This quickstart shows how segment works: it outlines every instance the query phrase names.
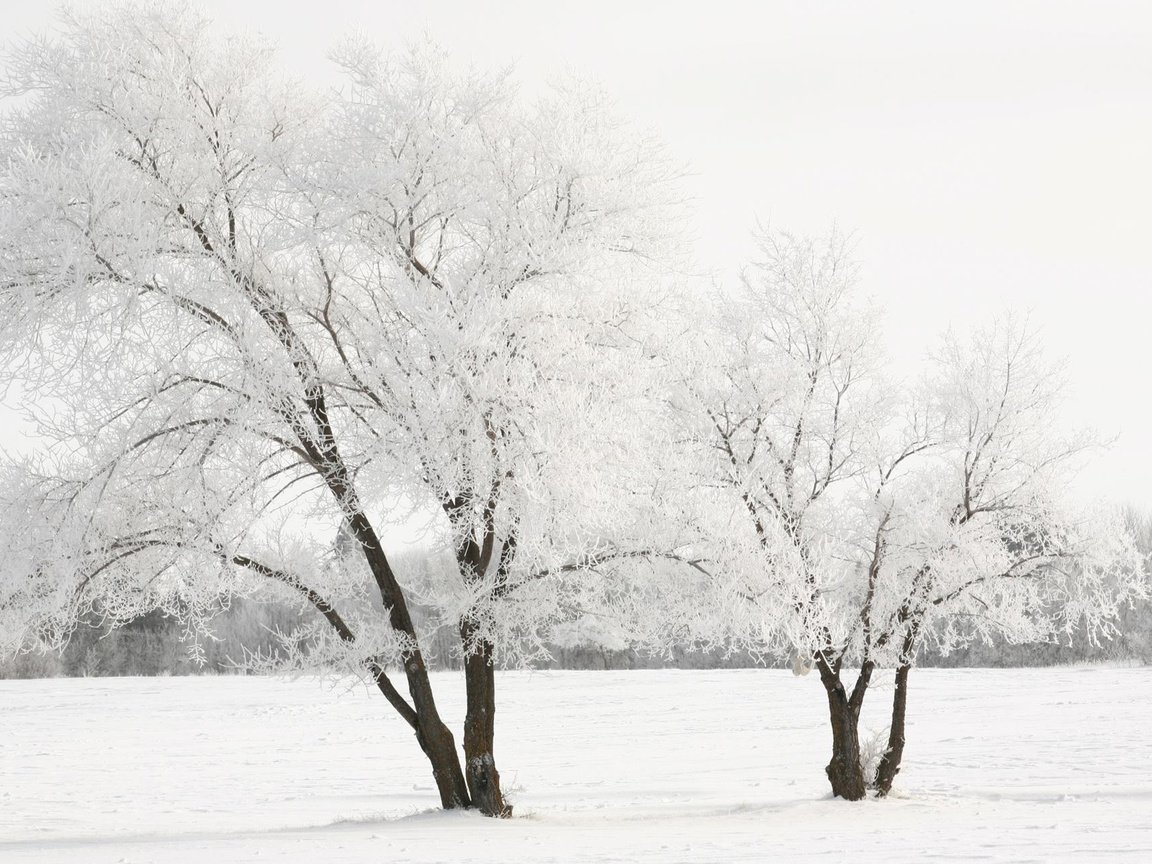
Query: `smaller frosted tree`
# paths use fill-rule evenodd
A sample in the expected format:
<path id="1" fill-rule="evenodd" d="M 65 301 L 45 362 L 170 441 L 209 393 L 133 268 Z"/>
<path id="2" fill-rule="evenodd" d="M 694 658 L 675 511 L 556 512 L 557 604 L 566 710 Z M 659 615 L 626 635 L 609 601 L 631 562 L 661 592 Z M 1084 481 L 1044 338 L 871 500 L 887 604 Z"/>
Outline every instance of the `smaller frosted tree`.
<path id="1" fill-rule="evenodd" d="M 798 650 L 815 659 L 825 685 L 836 746 L 830 772 L 835 793 L 857 798 L 854 788 L 841 782 L 838 753 L 858 750 L 854 723 L 843 721 L 855 710 L 839 679 L 839 653 L 828 649 L 842 640 L 839 613 L 829 589 L 843 582 L 840 554 L 848 490 L 865 469 L 871 431 L 882 418 L 886 399 L 879 389 L 880 362 L 874 338 L 875 315 L 853 296 L 857 272 L 846 237 L 835 231 L 817 240 L 770 232 L 761 238 L 761 261 L 749 268 L 734 295 L 720 298 L 718 319 L 698 336 L 697 364 L 674 399 L 687 440 L 699 455 L 698 495 L 709 499 L 705 519 L 719 522 L 706 554 L 715 577 L 708 591 L 710 615 L 697 615 L 693 624 L 697 638 L 741 644 L 754 651 L 775 652 Z"/>
<path id="2" fill-rule="evenodd" d="M 876 781 L 886 793 L 902 758 L 908 675 L 918 647 L 928 641 L 942 650 L 973 638 L 1038 639 L 1082 625 L 1094 636 L 1106 632 L 1124 598 L 1142 589 L 1127 536 L 1111 517 L 1079 515 L 1063 503 L 1063 484 L 1088 444 L 1088 438 L 1061 438 L 1055 418 L 1060 378 L 1043 362 L 1035 336 L 1004 322 L 978 333 L 969 346 L 947 338 L 925 386 L 910 392 L 884 380 L 875 318 L 853 297 L 855 270 L 842 237 L 834 233 L 815 242 L 780 234 L 763 238 L 764 262 L 750 269 L 713 339 L 713 375 L 698 376 L 681 415 L 691 439 L 710 454 L 703 481 L 732 525 L 730 535 L 711 545 L 714 575 L 707 585 L 709 615 L 696 616 L 697 631 L 762 652 L 795 651 L 798 668 L 815 667 L 827 699 L 833 749 L 827 772 L 834 796 L 855 800 L 865 797 L 869 783 L 860 760 L 859 717 L 876 667 L 896 667 L 897 683 L 891 738 Z"/>

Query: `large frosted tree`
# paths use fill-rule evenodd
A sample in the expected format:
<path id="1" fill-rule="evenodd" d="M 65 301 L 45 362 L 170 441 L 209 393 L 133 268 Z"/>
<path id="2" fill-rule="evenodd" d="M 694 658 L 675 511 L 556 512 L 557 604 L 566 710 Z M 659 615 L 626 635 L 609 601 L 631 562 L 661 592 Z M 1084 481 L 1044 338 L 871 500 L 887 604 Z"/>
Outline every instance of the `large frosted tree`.
<path id="1" fill-rule="evenodd" d="M 608 494 L 635 458 L 626 420 L 646 398 L 643 335 L 662 300 L 644 287 L 658 257 L 668 173 L 649 145 L 618 125 L 586 90 L 558 91 L 530 104 L 503 77 L 457 73 L 429 48 L 388 59 L 367 45 L 348 45 L 334 55 L 347 77 L 341 93 L 313 94 L 280 80 L 268 49 L 247 40 L 215 38 L 206 22 L 173 6 L 142 6 L 66 21 L 57 34 L 18 45 L 12 54 L 0 181 L 0 344 L 6 369 L 21 381 L 48 455 L 12 470 L 4 513 L 5 605 L 25 639 L 60 639 L 86 609 L 120 622 L 157 606 L 186 618 L 193 630 L 216 596 L 270 585 L 311 609 L 320 625 L 301 634 L 313 657 L 360 666 L 412 729 L 431 764 L 443 805 L 507 814 L 493 755 L 496 662 L 530 652 L 569 611 L 563 597 L 590 563 L 604 563 L 605 541 L 629 504 L 629 496 Z M 412 611 L 416 601 L 459 631 L 467 692 L 462 764 L 451 732 L 439 715 Z M 453 550 L 457 572 L 434 580 L 408 580 L 394 570 L 382 536 L 387 525 L 416 514 Z M 392 680 L 398 665 L 408 694 Z"/>

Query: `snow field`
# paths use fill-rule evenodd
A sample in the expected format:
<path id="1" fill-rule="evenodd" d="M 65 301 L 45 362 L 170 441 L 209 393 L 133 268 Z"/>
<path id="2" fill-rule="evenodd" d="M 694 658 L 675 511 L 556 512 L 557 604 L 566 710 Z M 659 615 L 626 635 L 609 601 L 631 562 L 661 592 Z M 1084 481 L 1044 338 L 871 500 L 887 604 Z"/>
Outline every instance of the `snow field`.
<path id="1" fill-rule="evenodd" d="M 772 670 L 501 673 L 498 680 L 497 762 L 517 816 L 508 822 L 439 812 L 429 769 L 408 729 L 377 694 L 354 682 L 236 677 L 0 681 L 0 862 L 236 862 L 240 861 L 543 862 L 982 861 L 1152 861 L 1152 788 L 1148 718 L 1152 668 L 1080 668 L 1032 670 L 914 670 L 909 710 L 909 743 L 894 799 L 853 804 L 829 798 L 823 772 L 830 744 L 819 681 Z M 463 707 L 462 678 L 439 672 L 434 679 L 443 712 L 458 731 Z M 868 694 L 863 729 L 881 730 L 891 690 L 886 686 Z"/>

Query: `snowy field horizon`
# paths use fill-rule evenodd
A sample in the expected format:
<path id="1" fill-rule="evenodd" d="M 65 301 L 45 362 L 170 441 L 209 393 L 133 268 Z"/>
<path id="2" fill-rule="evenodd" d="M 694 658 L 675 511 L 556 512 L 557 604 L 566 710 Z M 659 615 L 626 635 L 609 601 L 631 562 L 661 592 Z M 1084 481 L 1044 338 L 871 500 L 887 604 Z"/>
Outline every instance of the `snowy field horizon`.
<path id="1" fill-rule="evenodd" d="M 435 788 L 408 729 L 379 698 L 353 679 L 220 677 L 56 679 L 0 682 L 0 777 L 0 862 L 111 862 L 197 864 L 208 861 L 639 862 L 861 861 L 1152 861 L 1152 783 L 1136 754 L 1146 747 L 1146 702 L 1131 697 L 1152 684 L 1150 667 L 1079 666 L 1038 669 L 917 669 L 909 709 L 909 748 L 891 798 L 851 802 L 830 798 L 823 769 L 827 756 L 827 716 L 820 682 L 776 670 L 584 672 L 499 672 L 500 726 L 496 746 L 515 816 L 508 821 L 437 811 Z M 433 674 L 450 724 L 464 714 L 459 672 Z M 861 738 L 883 725 L 892 690 L 882 681 L 865 704 Z"/>

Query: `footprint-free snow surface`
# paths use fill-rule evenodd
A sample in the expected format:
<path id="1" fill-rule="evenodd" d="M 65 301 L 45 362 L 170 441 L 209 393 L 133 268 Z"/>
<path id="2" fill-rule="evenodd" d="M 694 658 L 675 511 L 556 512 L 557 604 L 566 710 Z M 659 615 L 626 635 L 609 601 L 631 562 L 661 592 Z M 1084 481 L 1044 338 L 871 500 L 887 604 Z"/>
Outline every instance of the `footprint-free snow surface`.
<path id="1" fill-rule="evenodd" d="M 0 862 L 188 862 L 492 862 L 523 864 L 550 862 L 707 862 L 1152 861 L 1152 668 L 1063 668 L 1039 670 L 916 670 L 913 674 L 906 758 L 894 798 L 851 803 L 829 798 L 823 772 L 830 746 L 819 682 L 778 671 L 509 672 L 498 677 L 497 761 L 516 814 L 510 821 L 439 812 L 429 771 L 410 732 L 379 695 L 357 683 L 236 677 L 0 681 Z M 444 713 L 459 730 L 463 687 L 459 675 L 441 672 L 434 680 Z M 891 688 L 871 692 L 863 726 L 882 729 Z"/>

